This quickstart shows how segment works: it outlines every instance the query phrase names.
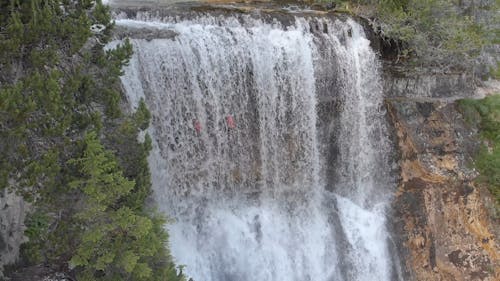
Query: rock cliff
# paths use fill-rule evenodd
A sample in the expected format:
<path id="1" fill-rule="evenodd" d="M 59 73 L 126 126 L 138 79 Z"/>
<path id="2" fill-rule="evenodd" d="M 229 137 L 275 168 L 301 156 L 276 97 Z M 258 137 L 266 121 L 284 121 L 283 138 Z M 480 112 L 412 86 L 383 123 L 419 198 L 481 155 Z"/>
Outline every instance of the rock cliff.
<path id="1" fill-rule="evenodd" d="M 467 125 L 459 111 L 455 102 L 446 99 L 404 98 L 388 98 L 386 102 L 390 118 L 394 126 L 400 155 L 400 182 L 394 204 L 394 230 L 397 245 L 400 250 L 407 280 L 444 280 L 449 281 L 482 280 L 500 280 L 500 272 L 498 236 L 498 219 L 493 219 L 491 196 L 487 190 L 474 182 L 476 172 L 470 168 L 473 157 L 479 146 L 477 131 Z"/>

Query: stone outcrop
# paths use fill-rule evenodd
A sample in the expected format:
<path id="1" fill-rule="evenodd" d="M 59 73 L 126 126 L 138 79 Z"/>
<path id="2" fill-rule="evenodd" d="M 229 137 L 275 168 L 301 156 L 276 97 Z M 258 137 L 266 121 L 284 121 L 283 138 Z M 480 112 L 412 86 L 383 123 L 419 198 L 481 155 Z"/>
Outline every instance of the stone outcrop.
<path id="1" fill-rule="evenodd" d="M 461 98 L 473 97 L 475 94 L 477 80 L 469 74 L 461 72 L 449 72 L 445 73 L 438 69 L 409 67 L 385 62 L 384 67 L 383 79 L 384 83 L 384 88 L 386 92 L 386 97 L 393 98 L 411 98 L 415 100 L 429 100 L 433 99 L 440 100 L 448 100 L 452 101 Z"/>
<path id="2" fill-rule="evenodd" d="M 500 280 L 500 249 L 498 243 L 498 220 L 494 220 L 489 209 L 493 204 L 487 189 L 474 182 L 477 173 L 468 167 L 479 144 L 476 132 L 468 127 L 454 102 L 405 98 L 388 99 L 386 103 L 390 117 L 394 126 L 400 153 L 400 182 L 394 205 L 394 228 L 396 243 L 400 251 L 407 280 L 441 280 L 452 281 L 483 280 L 487 281 Z"/>
<path id="3" fill-rule="evenodd" d="M 0 280 L 2 280 L 2 269 L 4 265 L 11 264 L 17 261 L 19 254 L 20 245 L 26 241 L 24 234 L 25 227 L 24 224 L 24 220 L 27 210 L 27 205 L 21 197 L 5 189 L 0 192 Z"/>

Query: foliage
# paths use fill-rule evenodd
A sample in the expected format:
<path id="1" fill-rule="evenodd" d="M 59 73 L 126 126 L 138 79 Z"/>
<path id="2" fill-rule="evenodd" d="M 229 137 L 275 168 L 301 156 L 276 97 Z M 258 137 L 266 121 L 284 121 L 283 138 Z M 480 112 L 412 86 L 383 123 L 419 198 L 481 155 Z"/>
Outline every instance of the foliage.
<path id="1" fill-rule="evenodd" d="M 500 79 L 500 61 L 498 61 L 496 67 L 497 68 L 493 68 L 493 66 L 490 70 L 490 74 L 493 79 L 498 79 L 496 80 Z"/>
<path id="2" fill-rule="evenodd" d="M 164 276 L 157 273 L 164 270 L 155 258 L 161 255 L 166 244 L 166 235 L 159 227 L 165 222 L 161 219 L 148 217 L 133 210 L 125 204 L 120 204 L 120 199 L 130 196 L 135 185 L 134 181 L 126 179 L 114 157 L 99 141 L 95 132 L 90 132 L 84 140 L 85 147 L 82 157 L 69 161 L 78 166 L 79 175 L 69 185 L 85 194 L 82 198 L 81 207 L 74 217 L 81 229 L 81 242 L 71 260 L 72 266 L 80 266 L 84 268 L 79 274 L 81 280 L 164 280 Z M 181 280 L 181 276 L 175 279 L 168 280 Z"/>
<path id="3" fill-rule="evenodd" d="M 25 231 L 25 235 L 29 240 L 28 242 L 22 245 L 21 250 L 22 254 L 27 258 L 29 263 L 39 263 L 43 261 L 41 244 L 37 242 L 47 239 L 49 223 L 49 219 L 46 214 L 42 213 L 33 213 L 25 220 L 25 224 L 27 228 Z"/>
<path id="4" fill-rule="evenodd" d="M 146 135 L 143 143 L 137 141 L 138 133 L 148 127 L 151 116 L 142 100 L 136 113 L 125 115 L 120 110 L 121 95 L 118 78 L 132 53 L 132 46 L 127 39 L 115 48 L 104 50 L 104 45 L 109 41 L 113 23 L 108 8 L 99 1 L 87 0 L 0 0 L 0 188 L 11 188 L 32 203 L 35 210 L 26 221 L 28 242 L 22 246 L 23 261 L 28 264 L 43 264 L 68 270 L 69 275 L 75 274 L 82 280 L 184 280 L 182 274 L 178 276 L 167 247 L 167 235 L 163 228 L 166 220 L 144 207 L 146 197 L 150 194 L 151 186 L 147 157 L 151 148 L 151 139 Z M 90 30 L 91 24 L 103 24 L 106 28 L 103 33 L 93 34 Z"/>
<path id="5" fill-rule="evenodd" d="M 20 168 L 40 160 L 40 156 L 47 147 L 41 148 L 37 138 L 49 138 L 44 144 L 49 148 L 62 139 L 69 140 L 75 134 L 88 127 L 99 127 L 99 114 L 92 107 L 93 103 L 103 104 L 108 112 L 115 116 L 119 116 L 118 103 L 120 96 L 115 88 L 121 68 L 126 62 L 125 56 L 131 54 L 131 45 L 127 42 L 116 49 L 104 52 L 98 44 L 94 49 L 82 48 L 90 36 L 89 28 L 93 14 L 86 10 L 93 1 L 69 1 L 62 1 L 35 0 L 27 1 L 2 1 L 2 20 L 0 30 L 0 137 L 2 141 L 0 145 L 0 188 L 7 186 L 7 178 L 18 180 L 26 174 Z M 92 62 L 99 59 L 105 62 L 98 66 Z M 98 11 L 101 5 L 97 4 L 94 12 Z"/>
<path id="6" fill-rule="evenodd" d="M 374 7 L 373 12 L 367 15 L 371 18 L 375 29 L 380 31 L 381 35 L 397 45 L 400 59 L 409 59 L 412 54 L 414 59 L 418 58 L 419 63 L 438 65 L 443 68 L 458 67 L 466 69 L 471 66 L 471 62 L 478 57 L 483 46 L 494 40 L 484 28 L 474 20 L 474 9 L 460 9 L 460 4 L 452 0 L 382 0 L 378 1 L 372 0 L 351 0 L 352 4 Z M 493 9 L 496 7 L 488 7 Z"/>
<path id="7" fill-rule="evenodd" d="M 500 94 L 485 97 L 483 100 L 460 100 L 459 105 L 464 115 L 469 122 L 474 122 L 479 126 L 481 135 L 486 142 L 480 151 L 476 159 L 476 166 L 480 173 L 479 180 L 487 184 L 491 192 L 495 197 L 497 205 L 497 210 L 500 211 Z"/>

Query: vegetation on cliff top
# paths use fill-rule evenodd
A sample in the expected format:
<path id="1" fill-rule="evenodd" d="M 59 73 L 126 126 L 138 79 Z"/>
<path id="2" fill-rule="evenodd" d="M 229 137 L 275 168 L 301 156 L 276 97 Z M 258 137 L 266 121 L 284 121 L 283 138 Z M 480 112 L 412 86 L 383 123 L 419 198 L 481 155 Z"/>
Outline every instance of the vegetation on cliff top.
<path id="1" fill-rule="evenodd" d="M 165 220 L 146 208 L 144 202 L 150 191 L 150 176 L 146 158 L 151 148 L 151 140 L 147 135 L 143 144 L 137 141 L 138 133 L 147 126 L 150 116 L 142 101 L 136 113 L 127 116 L 120 111 L 121 96 L 119 82 L 122 66 L 127 63 L 133 49 L 127 41 L 113 50 L 104 50 L 104 45 L 108 42 L 113 24 L 107 7 L 98 0 L 0 0 L 0 189 L 9 188 L 22 196 L 33 204 L 33 211 L 26 221 L 28 242 L 22 246 L 22 265 L 43 264 L 83 280 L 184 280 L 182 274 L 178 275 L 167 248 L 167 235 L 163 228 Z M 106 27 L 105 31 L 93 34 L 90 28 L 94 23 Z"/>
<path id="2" fill-rule="evenodd" d="M 478 180 L 488 186 L 496 201 L 496 215 L 500 217 L 500 94 L 496 94 L 480 100 L 467 99 L 459 101 L 459 106 L 467 121 L 472 123 L 480 129 L 480 133 L 484 141 L 482 148 L 476 158 L 475 165 L 480 174 Z"/>
<path id="3" fill-rule="evenodd" d="M 464 1 L 444 0 L 352 0 L 348 1 L 337 0 L 333 1 L 338 6 L 370 19 L 373 26 L 397 52 L 398 59 L 422 64 L 439 66 L 443 70 L 452 68 L 470 69 L 472 63 L 478 56 L 483 47 L 488 44 L 498 44 L 499 29 L 489 30 L 476 19 L 477 11 L 490 10 L 494 11 L 500 9 L 500 1 L 486 1 L 479 4 L 471 3 L 467 7 Z M 494 27 L 499 22 L 498 13 L 492 13 L 493 18 L 489 19 Z"/>

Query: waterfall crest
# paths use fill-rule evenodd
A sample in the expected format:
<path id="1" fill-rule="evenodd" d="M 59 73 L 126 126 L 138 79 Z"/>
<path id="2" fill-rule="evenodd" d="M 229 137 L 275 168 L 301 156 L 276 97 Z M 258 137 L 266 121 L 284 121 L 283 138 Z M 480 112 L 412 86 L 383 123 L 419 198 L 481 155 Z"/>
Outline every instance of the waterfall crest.
<path id="1" fill-rule="evenodd" d="M 310 18 L 297 16 L 288 24 L 265 21 L 244 15 L 229 17 L 202 16 L 193 19 L 155 18 L 148 15 L 139 15 L 132 19 L 119 19 L 116 24 L 123 27 L 174 31 L 175 37 L 156 39 L 131 39 L 135 52 L 121 80 L 131 103 L 136 105 L 141 96 L 145 100 L 153 116 L 149 132 L 153 138 L 154 147 L 150 160 L 155 200 L 161 210 L 175 221 L 168 226 L 172 253 L 178 264 L 186 265 L 185 272 L 196 281 L 295 280 L 351 280 L 368 281 L 397 279 L 394 258 L 390 256 L 385 212 L 395 185 L 391 172 L 391 146 L 385 124 L 378 60 L 360 25 L 350 19 Z"/>

